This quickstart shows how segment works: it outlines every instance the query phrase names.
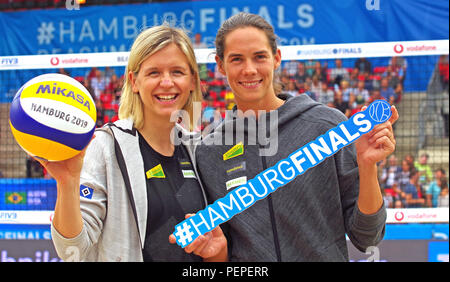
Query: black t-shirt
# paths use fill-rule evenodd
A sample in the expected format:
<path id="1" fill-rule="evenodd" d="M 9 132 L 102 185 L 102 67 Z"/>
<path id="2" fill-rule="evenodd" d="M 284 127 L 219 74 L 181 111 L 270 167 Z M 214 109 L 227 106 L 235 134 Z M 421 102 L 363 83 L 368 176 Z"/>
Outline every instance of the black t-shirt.
<path id="1" fill-rule="evenodd" d="M 169 244 L 169 235 L 174 232 L 175 225 L 184 220 L 187 213 L 195 213 L 205 207 L 201 189 L 193 171 L 193 167 L 185 147 L 181 145 L 175 145 L 174 155 L 170 157 L 164 156 L 155 151 L 139 133 L 140 141 L 140 148 L 143 158 L 146 175 L 148 205 L 147 226 L 144 244 L 143 257 L 145 261 L 176 261 L 185 262 L 202 261 L 202 258 L 193 254 L 187 254 L 178 244 Z"/>

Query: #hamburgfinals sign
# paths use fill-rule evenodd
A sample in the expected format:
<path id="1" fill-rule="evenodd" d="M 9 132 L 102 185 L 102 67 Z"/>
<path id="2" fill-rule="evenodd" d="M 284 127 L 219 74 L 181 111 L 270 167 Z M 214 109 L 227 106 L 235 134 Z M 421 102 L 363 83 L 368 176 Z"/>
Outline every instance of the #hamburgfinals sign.
<path id="1" fill-rule="evenodd" d="M 339 124 L 322 135 L 290 154 L 288 158 L 283 159 L 273 166 L 263 171 L 251 180 L 228 193 L 225 197 L 221 198 L 189 218 L 176 225 L 174 234 L 178 245 L 184 248 L 195 240 L 197 237 L 210 231 L 221 224 L 229 220 L 235 215 L 242 212 L 253 205 L 257 201 L 263 199 L 298 176 L 302 174 L 307 170 L 317 165 L 327 158 L 333 155 L 344 147 L 349 145 L 363 135 L 371 131 L 375 125 L 386 122 L 391 116 L 390 104 L 383 100 L 376 100 L 364 111 L 356 113 L 350 119 Z"/>

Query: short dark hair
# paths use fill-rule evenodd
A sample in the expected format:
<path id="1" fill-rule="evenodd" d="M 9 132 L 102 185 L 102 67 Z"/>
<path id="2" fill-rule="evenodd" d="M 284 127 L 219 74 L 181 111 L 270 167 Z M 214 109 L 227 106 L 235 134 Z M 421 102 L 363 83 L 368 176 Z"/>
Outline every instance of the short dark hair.
<path id="1" fill-rule="evenodd" d="M 274 32 L 273 28 L 265 19 L 258 15 L 244 12 L 240 12 L 224 21 L 217 33 L 215 41 L 216 49 L 216 54 L 222 61 L 224 57 L 225 41 L 226 35 L 236 29 L 246 27 L 253 27 L 258 29 L 264 31 L 266 35 L 273 54 L 276 54 L 278 46 L 276 42 L 277 38 Z"/>
<path id="2" fill-rule="evenodd" d="M 442 173 L 444 175 L 446 175 L 446 173 L 445 169 L 441 168 L 439 168 L 435 170 L 435 172 L 439 172 L 438 171 Z"/>

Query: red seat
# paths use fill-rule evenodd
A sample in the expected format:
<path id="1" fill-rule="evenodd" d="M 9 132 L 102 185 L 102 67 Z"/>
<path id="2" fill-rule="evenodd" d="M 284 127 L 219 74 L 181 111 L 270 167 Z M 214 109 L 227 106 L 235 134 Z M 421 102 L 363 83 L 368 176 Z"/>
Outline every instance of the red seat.
<path id="1" fill-rule="evenodd" d="M 381 74 L 385 72 L 386 68 L 385 66 L 377 66 L 378 67 L 375 67 L 373 72 L 375 73 L 373 74 Z"/>
<path id="2" fill-rule="evenodd" d="M 372 80 L 377 80 L 377 81 L 381 80 L 381 76 L 379 75 L 371 75 L 370 78 Z"/>

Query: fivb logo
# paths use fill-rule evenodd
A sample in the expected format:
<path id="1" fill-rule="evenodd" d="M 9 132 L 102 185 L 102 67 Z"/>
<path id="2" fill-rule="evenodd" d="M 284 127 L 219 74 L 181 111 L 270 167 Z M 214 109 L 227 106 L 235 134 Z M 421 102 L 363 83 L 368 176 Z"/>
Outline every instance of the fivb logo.
<path id="1" fill-rule="evenodd" d="M 235 215 L 242 212 L 253 205 L 257 201 L 265 198 L 271 193 L 290 182 L 299 175 L 301 175 L 311 168 L 319 164 L 327 158 L 333 155 L 343 148 L 349 145 L 365 134 L 371 131 L 375 125 L 386 122 L 392 115 L 390 104 L 383 100 L 377 100 L 369 105 L 366 110 L 355 114 L 350 119 L 339 124 L 322 135 L 290 154 L 288 158 L 281 160 L 272 167 L 265 170 L 249 181 L 228 193 L 225 197 L 221 198 L 189 218 L 176 225 L 174 234 L 177 240 L 177 244 L 184 248 L 201 235 L 212 230 L 221 224 L 229 220 Z"/>

